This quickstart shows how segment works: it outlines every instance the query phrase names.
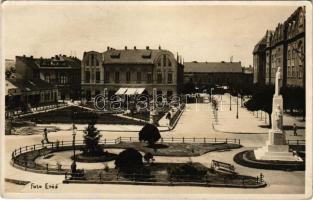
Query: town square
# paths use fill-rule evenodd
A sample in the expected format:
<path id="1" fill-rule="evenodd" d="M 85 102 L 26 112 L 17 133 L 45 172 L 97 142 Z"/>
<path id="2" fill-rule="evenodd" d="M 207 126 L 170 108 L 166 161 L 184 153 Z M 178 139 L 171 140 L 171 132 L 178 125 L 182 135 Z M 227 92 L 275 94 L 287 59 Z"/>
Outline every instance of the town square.
<path id="1" fill-rule="evenodd" d="M 283 194 L 286 199 L 308 198 L 311 194 L 311 164 L 310 151 L 311 104 L 308 100 L 311 93 L 311 57 L 308 53 L 307 35 L 311 34 L 312 27 L 308 28 L 311 22 L 312 7 L 310 3 L 292 4 L 288 6 L 272 5 L 241 5 L 179 4 L 146 4 L 102 2 L 84 5 L 79 3 L 68 4 L 56 3 L 50 11 L 45 4 L 3 4 L 5 35 L 4 55 L 5 59 L 5 95 L 2 162 L 3 176 L 2 191 L 5 197 L 50 198 L 78 198 L 207 198 L 217 195 L 223 195 L 227 198 L 240 198 L 235 195 L 258 195 L 268 198 Z M 28 37 L 14 50 L 13 45 L 18 46 L 16 39 L 24 34 Z M 250 24 L 262 16 L 261 24 Z M 65 8 L 72 8 L 71 15 L 66 15 Z M 25 17 L 21 22 L 16 12 Z M 211 46 L 200 42 L 211 41 Z M 135 18 L 136 14 L 142 15 L 141 19 Z M 44 29 L 46 24 L 49 35 Z M 207 24 L 215 29 L 207 28 Z"/>

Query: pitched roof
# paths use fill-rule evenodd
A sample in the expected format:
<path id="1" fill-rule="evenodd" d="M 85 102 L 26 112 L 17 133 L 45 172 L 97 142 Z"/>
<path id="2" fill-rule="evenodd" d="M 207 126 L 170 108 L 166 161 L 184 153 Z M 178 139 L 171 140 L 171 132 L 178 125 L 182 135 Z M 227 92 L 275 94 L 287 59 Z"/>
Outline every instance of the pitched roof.
<path id="1" fill-rule="evenodd" d="M 78 58 L 74 57 L 70 57 L 63 55 L 56 55 L 55 57 L 49 58 L 37 58 L 22 56 L 16 56 L 16 59 L 18 59 L 23 62 L 28 66 L 32 68 L 80 68 L 81 66 L 81 62 Z"/>
<path id="2" fill-rule="evenodd" d="M 8 89 L 17 88 L 22 92 L 27 92 L 43 90 L 47 90 L 57 88 L 53 85 L 52 85 L 45 81 L 38 79 L 40 80 L 28 80 L 24 79 L 19 76 L 18 76 L 14 78 L 10 78 L 6 79 L 6 81 L 8 84 L 8 88 L 6 88 L 6 94 Z"/>
<path id="3" fill-rule="evenodd" d="M 242 72 L 242 67 L 240 62 L 196 62 L 185 62 L 184 65 L 184 72 L 190 73 L 194 72 L 192 73 L 237 73 Z"/>
<path id="4" fill-rule="evenodd" d="M 263 36 L 263 38 L 256 44 L 254 48 L 253 53 L 254 54 L 265 49 L 266 47 L 266 36 L 267 35 Z"/>
<path id="5" fill-rule="evenodd" d="M 151 49 L 131 49 L 119 50 L 112 49 L 105 51 L 103 54 L 103 58 L 104 64 L 152 64 L 157 61 L 155 60 L 160 53 L 168 53 L 173 55 L 174 58 L 174 56 L 170 51 L 166 50 L 158 49 L 159 50 Z"/>

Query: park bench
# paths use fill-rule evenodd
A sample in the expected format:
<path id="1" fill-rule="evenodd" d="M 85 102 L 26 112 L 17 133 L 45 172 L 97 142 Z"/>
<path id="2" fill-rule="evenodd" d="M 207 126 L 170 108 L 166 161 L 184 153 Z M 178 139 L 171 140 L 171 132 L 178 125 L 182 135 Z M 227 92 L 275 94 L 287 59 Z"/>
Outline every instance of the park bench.
<path id="1" fill-rule="evenodd" d="M 211 166 L 213 170 L 219 173 L 225 174 L 229 174 L 231 175 L 238 174 L 235 172 L 235 168 L 234 165 L 232 165 L 228 163 L 218 161 L 214 160 L 212 160 L 212 162 Z"/>

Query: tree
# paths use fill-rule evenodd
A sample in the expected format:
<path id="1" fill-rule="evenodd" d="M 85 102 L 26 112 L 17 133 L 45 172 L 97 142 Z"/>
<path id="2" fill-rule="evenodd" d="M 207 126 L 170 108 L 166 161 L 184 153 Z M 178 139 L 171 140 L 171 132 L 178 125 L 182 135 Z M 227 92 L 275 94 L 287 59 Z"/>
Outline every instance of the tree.
<path id="1" fill-rule="evenodd" d="M 153 146 L 161 137 L 160 133 L 158 129 L 155 125 L 151 124 L 146 124 L 139 132 L 139 138 L 140 142 L 143 141 L 147 141 L 149 145 L 149 146 Z"/>
<path id="2" fill-rule="evenodd" d="M 274 87 L 271 85 L 267 85 L 265 86 L 260 86 L 256 87 L 254 93 L 252 94 L 252 98 L 248 100 L 245 104 L 245 106 L 248 110 L 252 111 L 256 111 L 261 110 L 266 112 L 269 116 L 269 124 L 271 128 L 271 121 L 272 105 L 272 101 L 274 93 Z"/>
<path id="3" fill-rule="evenodd" d="M 88 125 L 88 126 L 84 132 L 84 136 L 83 134 L 84 139 L 85 147 L 83 150 L 83 155 L 92 156 L 96 156 L 103 155 L 104 153 L 102 148 L 99 144 L 99 141 L 102 136 L 95 126 L 95 122 L 93 119 Z"/>
<path id="4" fill-rule="evenodd" d="M 134 172 L 138 169 L 140 169 L 143 165 L 142 159 L 142 155 L 136 150 L 132 148 L 127 148 L 127 149 L 121 152 L 116 158 L 115 163 L 115 167 L 121 171 L 130 173 Z"/>

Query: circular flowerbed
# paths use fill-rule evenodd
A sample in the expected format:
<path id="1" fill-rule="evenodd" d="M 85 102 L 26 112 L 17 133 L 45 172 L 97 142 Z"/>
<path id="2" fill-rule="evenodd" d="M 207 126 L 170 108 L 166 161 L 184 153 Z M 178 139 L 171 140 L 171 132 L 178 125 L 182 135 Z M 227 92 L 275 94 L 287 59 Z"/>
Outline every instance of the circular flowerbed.
<path id="1" fill-rule="evenodd" d="M 88 155 L 80 154 L 76 156 L 76 161 L 81 162 L 93 163 L 94 162 L 105 162 L 115 160 L 116 156 L 117 156 L 116 154 L 105 151 L 102 155 L 92 156 L 94 155 Z M 72 158 L 73 160 L 73 157 Z"/>
<path id="2" fill-rule="evenodd" d="M 291 161 L 285 161 L 265 160 L 258 160 L 255 158 L 254 151 L 252 150 L 246 150 L 248 151 L 243 151 L 235 155 L 233 159 L 236 163 L 247 167 L 262 169 L 279 170 L 294 171 L 299 170 L 305 170 L 305 162 Z"/>

